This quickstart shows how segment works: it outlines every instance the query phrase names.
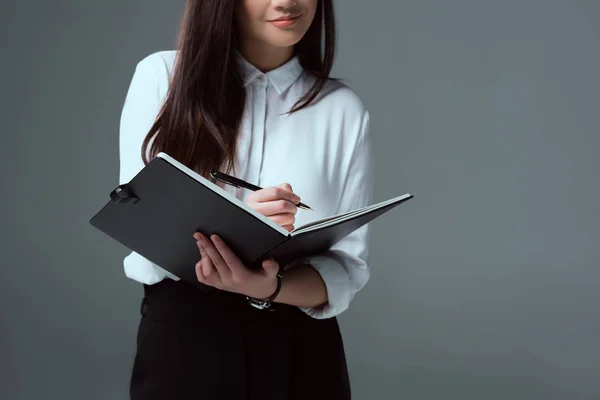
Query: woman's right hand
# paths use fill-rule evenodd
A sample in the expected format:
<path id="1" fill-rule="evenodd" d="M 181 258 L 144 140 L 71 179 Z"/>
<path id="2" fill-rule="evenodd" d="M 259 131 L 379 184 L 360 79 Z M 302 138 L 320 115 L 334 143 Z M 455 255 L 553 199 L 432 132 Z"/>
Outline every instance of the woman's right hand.
<path id="1" fill-rule="evenodd" d="M 263 188 L 252 193 L 247 197 L 246 202 L 249 206 L 285 228 L 286 230 L 291 231 L 294 229 L 295 217 L 297 210 L 296 204 L 300 203 L 300 197 L 293 193 L 291 185 L 284 183 L 274 187 Z"/>

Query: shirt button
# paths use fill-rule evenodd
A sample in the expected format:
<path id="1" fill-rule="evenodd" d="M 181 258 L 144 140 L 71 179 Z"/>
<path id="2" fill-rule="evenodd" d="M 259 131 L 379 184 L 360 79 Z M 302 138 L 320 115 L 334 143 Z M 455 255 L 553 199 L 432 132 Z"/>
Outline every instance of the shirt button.
<path id="1" fill-rule="evenodd" d="M 263 79 L 265 79 L 263 75 L 259 75 L 261 76 L 258 76 L 258 80 L 261 82 L 265 80 Z"/>

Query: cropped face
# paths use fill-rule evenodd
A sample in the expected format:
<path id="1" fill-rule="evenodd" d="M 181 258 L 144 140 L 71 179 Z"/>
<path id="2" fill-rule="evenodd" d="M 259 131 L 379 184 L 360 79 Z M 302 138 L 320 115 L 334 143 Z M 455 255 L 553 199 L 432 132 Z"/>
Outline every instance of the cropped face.
<path id="1" fill-rule="evenodd" d="M 290 47 L 299 42 L 306 33 L 313 21 L 317 8 L 318 0 L 239 0 L 236 14 L 237 22 L 244 39 L 258 42 L 277 47 Z"/>

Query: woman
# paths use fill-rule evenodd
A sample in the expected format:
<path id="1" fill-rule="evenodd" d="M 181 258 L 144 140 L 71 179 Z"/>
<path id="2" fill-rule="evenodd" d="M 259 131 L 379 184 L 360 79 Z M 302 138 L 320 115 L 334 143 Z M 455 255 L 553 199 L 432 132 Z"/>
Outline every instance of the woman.
<path id="1" fill-rule="evenodd" d="M 369 115 L 356 95 L 346 86 L 329 78 L 334 52 L 334 21 L 332 0 L 188 0 L 177 51 L 154 52 L 138 63 L 123 107 L 120 132 L 120 183 L 128 182 L 161 150 L 208 178 L 210 172 L 217 169 L 266 188 L 255 192 L 223 187 L 255 209 L 290 230 L 296 225 L 369 205 L 372 191 L 369 127 Z M 367 245 L 370 227 L 366 225 L 340 241 L 327 252 L 281 266 L 273 259 L 263 260 L 263 271 L 252 272 L 238 260 L 222 239 L 205 231 L 194 235 L 200 253 L 195 275 L 208 290 L 199 290 L 133 252 L 124 259 L 125 275 L 145 285 L 130 391 L 131 399 L 350 399 L 350 389 L 343 345 L 336 318 L 368 280 Z M 263 309 L 251 306 L 261 299 L 273 305 Z M 299 201 L 311 205 L 314 211 L 296 208 Z"/>

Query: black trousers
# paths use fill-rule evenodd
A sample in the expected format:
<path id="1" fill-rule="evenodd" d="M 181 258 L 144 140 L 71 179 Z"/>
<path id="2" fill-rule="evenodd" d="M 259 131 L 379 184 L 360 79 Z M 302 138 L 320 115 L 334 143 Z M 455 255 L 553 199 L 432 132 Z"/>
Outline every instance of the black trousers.
<path id="1" fill-rule="evenodd" d="M 184 282 L 167 279 L 155 285 L 145 285 L 137 341 L 137 349 L 130 384 L 130 399 L 135 400 L 177 400 L 181 399 L 240 400 L 286 400 L 290 399 L 315 400 L 321 399 L 334 400 L 350 400 L 350 387 L 342 338 L 336 318 L 320 320 L 308 316 L 296 307 L 275 304 L 275 311 L 259 310 L 249 305 L 243 296 L 222 291 L 205 292 Z"/>

